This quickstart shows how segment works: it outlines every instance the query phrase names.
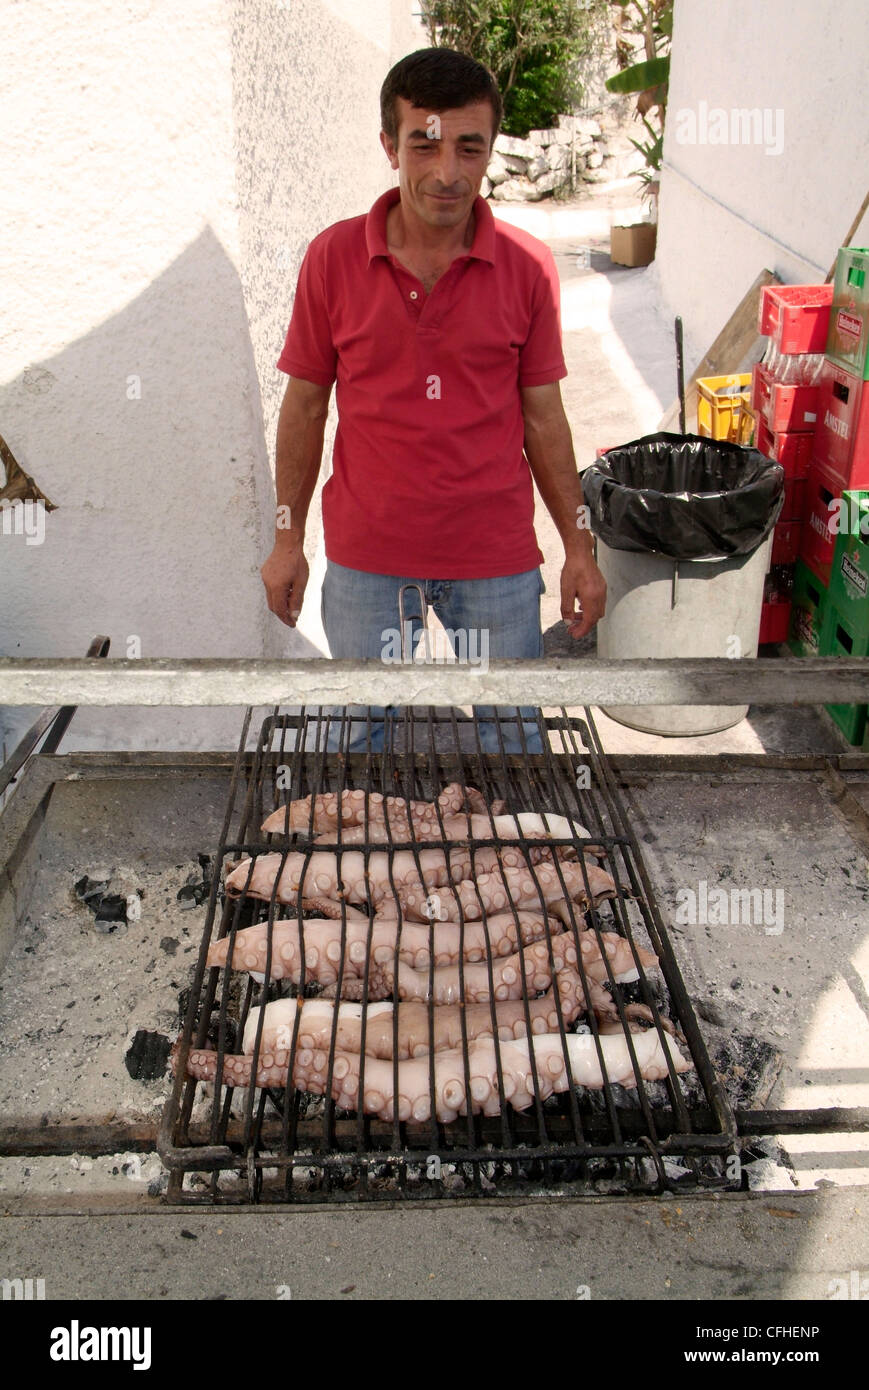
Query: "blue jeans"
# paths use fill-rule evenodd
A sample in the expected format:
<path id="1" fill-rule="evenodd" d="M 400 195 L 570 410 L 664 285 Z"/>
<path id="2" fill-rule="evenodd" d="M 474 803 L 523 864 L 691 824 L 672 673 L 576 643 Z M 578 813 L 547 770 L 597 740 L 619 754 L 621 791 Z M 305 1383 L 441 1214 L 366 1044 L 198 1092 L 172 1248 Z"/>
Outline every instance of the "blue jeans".
<path id="1" fill-rule="evenodd" d="M 399 623 L 399 589 L 403 584 L 417 583 L 448 634 L 450 643 L 460 661 L 480 665 L 484 659 L 539 658 L 544 655 L 539 606 L 544 587 L 540 569 L 497 578 L 437 580 L 382 575 L 349 569 L 328 560 L 321 601 L 322 619 L 332 658 L 398 660 L 401 653 Z M 524 744 L 514 709 L 500 709 L 500 722 L 495 718 L 495 706 L 479 706 L 481 748 L 488 753 L 543 753 L 534 707 L 520 707 Z M 327 750 L 382 751 L 384 742 L 384 718 L 392 717 L 395 708 L 371 706 L 370 744 L 367 721 L 351 721 L 349 747 L 339 722 L 331 721 L 327 742 Z M 411 590 L 405 597 L 407 652 L 414 652 L 423 634 L 418 595 Z M 355 715 L 367 713 L 362 706 L 350 706 L 348 711 Z"/>

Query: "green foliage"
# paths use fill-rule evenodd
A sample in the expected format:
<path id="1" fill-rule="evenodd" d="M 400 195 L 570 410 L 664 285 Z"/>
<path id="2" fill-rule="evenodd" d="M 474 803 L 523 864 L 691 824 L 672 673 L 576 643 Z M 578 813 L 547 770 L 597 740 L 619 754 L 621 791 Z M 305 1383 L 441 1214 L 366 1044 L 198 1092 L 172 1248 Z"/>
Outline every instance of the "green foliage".
<path id="1" fill-rule="evenodd" d="M 641 142 L 631 137 L 631 142 L 644 157 L 647 165 L 647 169 L 639 171 L 636 176 L 642 183 L 647 185 L 654 182 L 660 170 L 663 150 L 663 129 L 657 132 L 644 115 L 643 123 L 651 138 L 649 142 Z"/>
<path id="2" fill-rule="evenodd" d="M 666 84 L 669 79 L 670 60 L 668 55 L 632 65 L 607 79 L 606 86 L 609 91 L 619 94 L 637 93 Z"/>
<path id="3" fill-rule="evenodd" d="M 673 0 L 612 0 L 613 7 L 621 11 L 616 49 L 620 70 L 607 79 L 606 86 L 612 93 L 637 94 L 636 108 L 650 137 L 648 141 L 630 141 L 646 160 L 647 168 L 636 175 L 642 184 L 655 184 L 661 167 L 670 67 L 670 45 L 673 28 Z M 646 61 L 634 62 L 635 47 L 624 38 L 626 34 L 642 37 Z M 657 128 L 650 123 L 647 115 L 657 109 L 659 124 Z"/>
<path id="4" fill-rule="evenodd" d="M 561 112 L 571 109 L 578 94 L 565 81 L 564 72 L 557 62 L 543 62 L 535 66 L 528 66 L 522 71 L 519 82 L 513 86 L 504 99 L 504 111 L 503 128 L 506 133 L 525 137 L 530 129 L 549 128 Z"/>
<path id="5" fill-rule="evenodd" d="M 550 126 L 559 113 L 572 109 L 582 98 L 574 73 L 575 60 L 589 47 L 593 17 L 607 8 L 605 0 L 422 0 L 421 10 L 431 43 L 464 52 L 486 64 L 493 72 L 502 95 L 505 112 L 503 128 L 507 133 L 524 137 L 530 129 Z"/>

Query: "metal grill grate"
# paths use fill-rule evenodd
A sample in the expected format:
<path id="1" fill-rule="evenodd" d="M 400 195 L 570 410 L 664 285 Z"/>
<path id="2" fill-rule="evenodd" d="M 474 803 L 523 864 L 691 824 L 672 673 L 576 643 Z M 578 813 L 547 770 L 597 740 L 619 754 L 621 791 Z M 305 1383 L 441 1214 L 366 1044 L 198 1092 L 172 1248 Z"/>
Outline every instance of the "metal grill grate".
<path id="1" fill-rule="evenodd" d="M 438 1120 L 433 1053 L 422 1056 L 432 1119 L 382 1119 L 336 1105 L 337 1013 L 328 1043 L 324 1094 L 311 1094 L 292 1086 L 300 1052 L 298 1019 L 284 1040 L 290 1051 L 285 1086 L 229 1086 L 226 1079 L 254 1006 L 286 996 L 311 997 L 321 992 L 303 966 L 296 982 L 275 978 L 275 923 L 294 921 L 304 954 L 307 908 L 249 896 L 224 896 L 215 877 L 184 1030 L 176 1046 L 177 1072 L 161 1125 L 160 1153 L 172 1173 L 168 1199 L 185 1202 L 320 1202 L 660 1191 L 733 1186 L 739 1165 L 727 1163 L 735 1147 L 735 1119 L 711 1066 L 642 859 L 588 710 L 585 719 L 536 717 L 543 753 L 507 753 L 507 735 L 526 751 L 529 725 L 518 716 L 404 708 L 386 723 L 384 752 L 349 753 L 350 718 L 303 710 L 265 720 L 254 755 L 245 752 L 251 710 L 244 723 L 218 856 L 221 864 L 267 853 L 304 854 L 301 897 L 313 848 L 309 832 L 266 836 L 258 829 L 267 815 L 288 800 L 354 788 L 431 803 L 450 782 L 477 788 L 489 805 L 502 799 L 508 812 L 554 813 L 578 821 L 588 832 L 549 836 L 542 844 L 567 851 L 583 866 L 582 850 L 596 846 L 617 894 L 589 911 L 568 904 L 563 928 L 577 948 L 576 968 L 589 989 L 578 932 L 589 930 L 603 959 L 609 931 L 627 940 L 638 978 L 629 984 L 608 983 L 621 1029 L 641 1004 L 668 1060 L 666 1077 L 644 1081 L 636 1057 L 636 1034 L 626 1033 L 634 1086 L 620 1085 L 609 1076 L 601 1026 L 593 1010 L 567 1021 L 553 980 L 562 1061 L 567 1061 L 567 1039 L 579 1026 L 603 1075 L 597 1090 L 572 1086 L 549 1096 L 531 1048 L 532 1103 L 522 1111 L 508 1104 L 508 1072 L 491 1002 L 497 1082 L 496 1114 L 464 1113 L 445 1123 Z M 449 859 L 469 853 L 473 863 L 486 847 L 540 849 L 540 839 L 503 840 L 495 833 L 462 841 L 448 840 L 439 814 L 440 838 L 417 840 L 409 817 L 406 839 L 348 847 L 340 830 L 329 836 L 340 864 L 345 854 L 386 855 L 391 874 L 395 854 L 440 848 Z M 267 924 L 265 979 L 261 985 L 248 973 L 206 965 L 209 946 L 228 935 L 230 960 L 238 932 L 261 921 Z M 191 1051 L 213 1048 L 214 1082 L 205 1088 L 184 1073 Z M 536 990 L 520 960 L 519 996 L 527 1033 Z M 670 1019 L 692 1070 L 677 1075 L 665 1036 Z M 464 1095 L 472 1094 L 466 1009 L 460 1016 Z M 348 961 L 348 906 L 336 910 L 341 972 Z M 397 1015 L 393 1010 L 392 1094 L 402 1094 Z M 486 926 L 485 963 L 492 997 L 497 963 Z M 262 1061 L 263 1011 L 253 1034 L 253 1075 Z M 372 968 L 367 948 L 360 986 L 362 1004 L 369 1000 Z M 437 919 L 430 913 L 429 983 L 433 985 Z M 362 1021 L 359 1096 L 365 1095 L 365 1027 Z M 437 1004 L 427 1003 L 428 1037 L 433 1040 Z M 464 1006 L 468 967 L 458 965 L 459 991 Z M 659 970 L 643 968 L 642 950 L 658 956 Z M 459 903 L 457 914 L 463 943 L 469 927 Z M 543 939 L 551 962 L 553 936 L 547 923 Z M 500 752 L 483 752 L 486 731 Z M 550 860 L 563 885 L 562 860 Z M 397 938 L 392 968 L 399 969 Z"/>

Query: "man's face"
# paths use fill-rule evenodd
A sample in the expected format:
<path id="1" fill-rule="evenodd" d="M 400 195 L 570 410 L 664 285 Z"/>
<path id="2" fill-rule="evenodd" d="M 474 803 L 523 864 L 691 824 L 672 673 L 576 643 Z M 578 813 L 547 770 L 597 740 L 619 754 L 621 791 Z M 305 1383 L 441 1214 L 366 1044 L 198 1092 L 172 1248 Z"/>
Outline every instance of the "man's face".
<path id="1" fill-rule="evenodd" d="M 436 113 L 413 106 L 403 98 L 397 98 L 398 134 L 396 146 L 383 131 L 380 138 L 393 169 L 398 171 L 403 206 L 415 212 L 423 222 L 433 227 L 452 227 L 461 224 L 467 216 L 478 193 L 489 160 L 493 129 L 492 105 L 485 101 Z"/>

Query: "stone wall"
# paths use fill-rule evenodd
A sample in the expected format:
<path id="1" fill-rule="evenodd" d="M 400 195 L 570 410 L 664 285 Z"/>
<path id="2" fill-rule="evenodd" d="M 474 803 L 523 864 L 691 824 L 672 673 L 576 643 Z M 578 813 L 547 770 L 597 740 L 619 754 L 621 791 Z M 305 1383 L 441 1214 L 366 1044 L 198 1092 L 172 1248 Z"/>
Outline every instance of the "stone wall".
<path id="1" fill-rule="evenodd" d="M 613 177 L 609 164 L 613 157 L 600 122 L 589 116 L 561 115 L 553 128 L 530 131 L 526 140 L 502 134 L 498 135 L 481 190 L 483 196 L 499 201 L 518 202 L 538 201 L 557 192 L 581 191 L 583 183 L 603 182 Z"/>

